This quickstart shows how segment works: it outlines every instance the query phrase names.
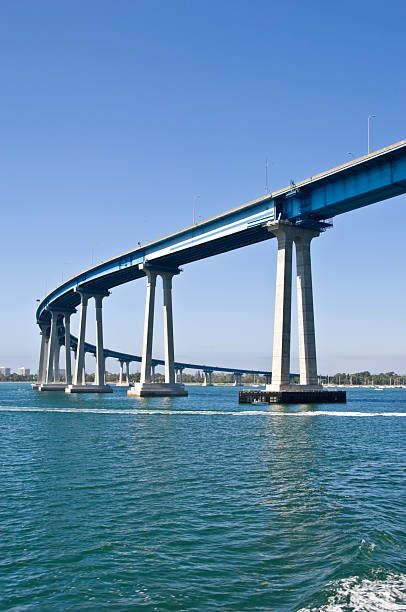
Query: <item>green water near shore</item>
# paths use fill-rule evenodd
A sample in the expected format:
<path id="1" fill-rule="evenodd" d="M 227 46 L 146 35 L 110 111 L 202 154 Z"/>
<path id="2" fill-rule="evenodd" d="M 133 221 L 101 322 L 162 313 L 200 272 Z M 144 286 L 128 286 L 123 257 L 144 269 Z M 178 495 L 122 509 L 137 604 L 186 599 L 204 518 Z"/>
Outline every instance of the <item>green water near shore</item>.
<path id="1" fill-rule="evenodd" d="M 239 407 L 235 387 L 189 388 L 189 398 L 139 400 L 127 398 L 124 389 L 115 389 L 111 396 L 66 396 L 60 393 L 39 394 L 24 384 L 0 385 L 0 610 L 139 610 L 337 610 L 406 610 L 404 495 L 406 390 L 349 389 L 346 406 Z"/>

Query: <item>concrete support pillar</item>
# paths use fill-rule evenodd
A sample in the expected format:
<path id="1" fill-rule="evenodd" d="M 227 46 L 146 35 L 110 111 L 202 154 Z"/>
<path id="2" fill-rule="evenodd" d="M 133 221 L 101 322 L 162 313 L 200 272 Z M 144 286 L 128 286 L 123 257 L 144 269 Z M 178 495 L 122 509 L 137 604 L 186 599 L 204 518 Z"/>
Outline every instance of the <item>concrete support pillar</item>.
<path id="1" fill-rule="evenodd" d="M 203 372 L 204 376 L 203 386 L 212 386 L 212 371 L 208 370 L 204 370 Z"/>
<path id="2" fill-rule="evenodd" d="M 151 382 L 151 365 L 152 355 L 153 333 L 155 302 L 156 281 L 157 275 L 156 271 L 151 270 L 147 268 L 145 271 L 147 279 L 146 301 L 144 323 L 144 330 L 140 379 L 141 384 Z"/>
<path id="3" fill-rule="evenodd" d="M 76 371 L 77 355 L 77 348 L 73 350 L 73 366 L 72 371 L 74 372 Z"/>
<path id="4" fill-rule="evenodd" d="M 272 379 L 272 387 L 279 388 L 289 385 L 290 361 L 291 321 L 292 266 L 292 251 L 293 239 L 292 228 L 289 224 L 277 223 L 268 229 L 277 237 L 278 244 L 275 304 L 274 327 L 273 352 Z"/>
<path id="5" fill-rule="evenodd" d="M 140 266 L 147 276 L 147 287 L 141 369 L 140 382 L 129 389 L 128 395 L 140 397 L 159 396 L 186 396 L 187 392 L 182 384 L 176 384 L 175 379 L 174 349 L 172 298 L 172 279 L 174 275 L 179 273 L 179 270 L 155 268 L 150 264 Z M 165 367 L 165 382 L 161 384 L 155 382 L 155 369 L 152 365 L 152 352 L 155 296 L 156 286 L 156 279 L 159 274 L 162 278 L 163 286 L 163 308 Z"/>
<path id="6" fill-rule="evenodd" d="M 164 322 L 164 344 L 165 366 L 165 383 L 174 384 L 175 380 L 174 353 L 173 319 L 172 302 L 172 280 L 173 274 L 169 272 L 161 273 L 161 275 L 163 282 L 163 300 Z"/>
<path id="7" fill-rule="evenodd" d="M 40 325 L 41 333 L 41 340 L 40 357 L 39 362 L 37 384 L 45 383 L 46 378 L 47 362 L 48 348 L 50 333 L 50 325 Z"/>
<path id="8" fill-rule="evenodd" d="M 96 386 L 105 386 L 105 362 L 103 342 L 103 333 L 102 310 L 102 302 L 105 295 L 94 295 L 95 302 L 96 322 L 96 360 L 95 383 Z"/>
<path id="9" fill-rule="evenodd" d="M 241 384 L 242 374 L 240 373 L 234 373 L 234 386 L 241 386 L 242 382 Z"/>
<path id="10" fill-rule="evenodd" d="M 294 225 L 286 221 L 276 221 L 268 224 L 268 229 L 277 237 L 278 243 L 277 273 L 275 303 L 274 340 L 273 353 L 272 384 L 268 386 L 270 391 L 287 390 L 291 387 L 290 382 L 291 305 L 292 261 L 292 245 L 294 240 L 296 248 L 297 279 L 298 323 L 300 376 L 300 387 L 318 388 L 315 336 L 313 302 L 310 247 L 311 240 L 320 234 L 319 230 Z"/>
<path id="11" fill-rule="evenodd" d="M 128 360 L 126 363 L 126 372 L 127 384 L 130 385 L 130 363 Z"/>
<path id="12" fill-rule="evenodd" d="M 58 329 L 57 322 L 59 313 L 55 312 L 51 312 L 51 316 L 50 339 L 48 345 L 47 365 L 46 372 L 46 384 L 54 382 L 54 369 L 55 351 L 58 341 Z"/>
<path id="13" fill-rule="evenodd" d="M 70 343 L 71 345 L 70 324 L 70 320 L 71 312 L 65 312 L 64 315 L 65 337 L 65 380 L 67 385 L 70 385 L 72 382 L 71 354 L 71 350 Z"/>
<path id="14" fill-rule="evenodd" d="M 315 333 L 312 282 L 311 261 L 310 244 L 312 239 L 318 236 L 320 232 L 310 230 L 302 229 L 299 235 L 295 237 L 297 269 L 297 290 L 298 312 L 299 356 L 300 385 L 318 385 Z"/>
<path id="15" fill-rule="evenodd" d="M 59 337 L 58 335 L 54 356 L 54 382 L 59 382 L 60 380 L 60 352 L 61 346 Z"/>
<path id="16" fill-rule="evenodd" d="M 85 384 L 84 368 L 85 368 L 85 346 L 86 324 L 88 300 L 90 296 L 87 293 L 79 292 L 81 301 L 80 318 L 77 351 L 77 356 L 75 366 L 74 379 L 73 384 L 76 386 Z"/>
<path id="17" fill-rule="evenodd" d="M 120 365 L 119 382 L 120 387 L 123 383 L 123 361 L 119 361 Z"/>

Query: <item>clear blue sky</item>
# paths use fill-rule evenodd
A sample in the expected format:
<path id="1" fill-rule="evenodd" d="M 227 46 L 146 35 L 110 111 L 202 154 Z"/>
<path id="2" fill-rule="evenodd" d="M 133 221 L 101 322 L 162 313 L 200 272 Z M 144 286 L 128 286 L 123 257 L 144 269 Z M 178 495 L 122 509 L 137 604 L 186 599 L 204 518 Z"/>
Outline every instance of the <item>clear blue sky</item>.
<path id="1" fill-rule="evenodd" d="M 0 365 L 37 367 L 39 336 L 35 321 L 35 301 L 63 279 L 100 260 L 190 224 L 195 200 L 201 217 L 208 217 L 264 193 L 264 159 L 270 159 L 271 190 L 366 153 L 368 115 L 373 112 L 373 149 L 405 138 L 405 41 L 406 5 L 403 0 L 345 2 L 219 1 L 4 1 L 0 5 L 1 148 L 0 161 L 2 296 L 0 303 Z M 313 243 L 319 372 L 362 369 L 406 371 L 405 285 L 406 196 L 337 218 L 333 229 Z M 276 243 L 271 241 L 188 266 L 174 282 L 176 358 L 248 367 L 271 367 Z M 145 283 L 139 282 L 116 289 L 105 303 L 105 345 L 131 352 L 140 352 Z M 155 355 L 162 355 L 161 321 L 158 316 Z M 292 367 L 297 366 L 297 349 L 294 345 Z M 89 339 L 95 334 L 90 324 Z"/>

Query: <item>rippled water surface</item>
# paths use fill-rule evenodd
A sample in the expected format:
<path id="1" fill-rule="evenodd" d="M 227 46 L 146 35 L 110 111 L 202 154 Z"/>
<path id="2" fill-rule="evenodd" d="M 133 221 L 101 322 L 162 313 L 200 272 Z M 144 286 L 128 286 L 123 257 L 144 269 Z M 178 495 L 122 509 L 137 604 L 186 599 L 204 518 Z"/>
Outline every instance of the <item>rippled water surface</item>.
<path id="1" fill-rule="evenodd" d="M 237 405 L 238 389 L 189 387 L 189 398 L 141 400 L 127 398 L 124 389 L 116 389 L 111 396 L 66 396 L 60 393 L 38 394 L 27 385 L 1 384 L 0 395 L 0 610 L 190 610 L 359 611 L 406 610 L 404 495 L 406 390 L 349 390 L 347 405 L 273 407 Z"/>

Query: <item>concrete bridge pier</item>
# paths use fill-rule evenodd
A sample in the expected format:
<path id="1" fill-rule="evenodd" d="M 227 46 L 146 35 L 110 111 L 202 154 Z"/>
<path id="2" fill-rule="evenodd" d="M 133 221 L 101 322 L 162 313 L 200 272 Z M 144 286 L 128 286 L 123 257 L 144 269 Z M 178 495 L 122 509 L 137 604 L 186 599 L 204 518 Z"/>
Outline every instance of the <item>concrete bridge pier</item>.
<path id="1" fill-rule="evenodd" d="M 40 391 L 63 391 L 66 384 L 60 382 L 59 370 L 60 342 L 60 332 L 61 312 L 54 310 L 50 310 L 51 318 L 49 332 L 49 339 L 45 339 L 41 343 L 40 364 L 42 363 L 40 376 L 41 381 L 36 388 Z M 47 335 L 47 330 L 44 335 Z"/>
<path id="2" fill-rule="evenodd" d="M 110 292 L 104 291 L 91 293 L 81 290 L 77 290 L 80 296 L 81 303 L 77 353 L 75 364 L 73 383 L 65 387 L 65 393 L 109 393 L 113 391 L 110 386 L 105 384 L 105 362 L 103 346 L 102 302 L 103 298 L 108 296 Z M 96 323 L 96 359 L 95 380 L 94 384 L 86 384 L 85 375 L 85 344 L 87 313 L 88 302 L 93 297 L 95 301 Z"/>
<path id="3" fill-rule="evenodd" d="M 203 380 L 202 386 L 213 386 L 212 379 L 212 373 L 214 373 L 210 370 L 203 370 L 204 378 L 204 382 Z"/>
<path id="4" fill-rule="evenodd" d="M 296 226 L 284 221 L 268 223 L 268 228 L 277 238 L 278 243 L 274 330 L 272 376 L 272 383 L 266 386 L 266 391 L 315 391 L 321 388 L 318 384 L 313 303 L 310 245 L 312 238 L 319 236 L 320 231 Z M 292 254 L 293 242 L 296 248 L 296 263 L 299 348 L 300 376 L 300 385 L 290 385 L 291 316 L 292 280 Z"/>
<path id="5" fill-rule="evenodd" d="M 50 340 L 50 324 L 41 324 L 40 327 L 41 340 L 40 353 L 37 382 L 31 385 L 33 389 L 38 389 L 44 382 L 45 384 L 46 376 L 47 360 L 49 340 Z"/>
<path id="6" fill-rule="evenodd" d="M 74 310 L 72 311 L 67 311 L 63 313 L 64 320 L 65 334 L 65 381 L 67 386 L 72 384 L 72 373 L 71 350 L 71 345 L 70 322 L 70 318 L 72 313 L 77 312 Z"/>
<path id="7" fill-rule="evenodd" d="M 242 374 L 240 373 L 234 373 L 234 381 L 233 385 L 236 386 L 242 386 Z"/>
<path id="8" fill-rule="evenodd" d="M 129 365 L 130 361 L 126 361 L 120 360 L 119 363 L 120 363 L 120 367 L 119 380 L 116 386 L 123 387 L 128 387 L 130 386 Z M 126 367 L 126 371 L 124 374 L 124 363 Z"/>
<path id="9" fill-rule="evenodd" d="M 169 269 L 155 268 L 151 265 L 145 264 L 141 266 L 147 279 L 146 301 L 144 323 L 144 331 L 140 381 L 128 390 L 127 395 L 141 397 L 166 396 L 186 396 L 187 392 L 184 385 L 175 381 L 174 346 L 172 302 L 172 280 L 173 276 L 180 273 L 180 269 Z M 165 364 L 165 383 L 156 383 L 152 374 L 152 356 L 156 285 L 157 276 L 161 276 L 163 285 L 164 342 Z"/>
<path id="10" fill-rule="evenodd" d="M 60 358 L 61 344 L 61 340 L 59 335 L 56 343 L 54 359 L 54 382 L 56 383 L 60 383 L 60 377 L 61 379 L 60 372 Z"/>
<path id="11" fill-rule="evenodd" d="M 180 384 L 183 384 L 183 368 L 177 368 L 176 371 L 176 382 Z"/>

